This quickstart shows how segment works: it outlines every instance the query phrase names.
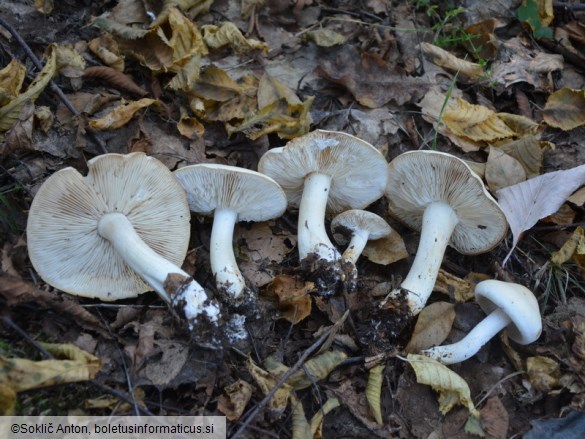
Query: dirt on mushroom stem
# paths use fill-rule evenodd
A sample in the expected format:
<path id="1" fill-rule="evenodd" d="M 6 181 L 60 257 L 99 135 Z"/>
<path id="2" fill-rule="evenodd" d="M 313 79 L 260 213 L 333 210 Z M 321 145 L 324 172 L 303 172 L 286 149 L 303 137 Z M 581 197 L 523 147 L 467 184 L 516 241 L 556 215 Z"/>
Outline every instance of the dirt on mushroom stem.
<path id="1" fill-rule="evenodd" d="M 320 296 L 329 297 L 340 294 L 344 291 L 350 294 L 355 293 L 357 285 L 357 271 L 355 265 L 351 262 L 340 259 L 332 261 L 322 258 L 316 253 L 309 253 L 301 262 L 300 269 L 303 274 L 305 279 L 314 283 Z"/>

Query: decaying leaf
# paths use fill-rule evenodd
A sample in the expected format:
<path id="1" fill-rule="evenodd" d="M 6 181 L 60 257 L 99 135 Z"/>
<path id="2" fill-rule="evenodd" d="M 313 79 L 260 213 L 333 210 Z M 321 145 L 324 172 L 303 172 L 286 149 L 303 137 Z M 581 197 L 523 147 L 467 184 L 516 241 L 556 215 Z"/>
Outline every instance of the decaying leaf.
<path id="1" fill-rule="evenodd" d="M 563 203 L 555 213 L 546 217 L 542 219 L 542 221 L 558 225 L 569 225 L 573 224 L 576 216 L 576 212 L 566 203 Z"/>
<path id="2" fill-rule="evenodd" d="M 467 61 L 459 58 L 447 51 L 435 45 L 424 42 L 421 45 L 422 50 L 427 57 L 434 63 L 439 66 L 451 71 L 460 73 L 473 80 L 480 79 L 484 74 L 484 68 L 479 64 Z"/>
<path id="3" fill-rule="evenodd" d="M 219 49 L 228 46 L 237 54 L 244 54 L 253 50 L 258 50 L 266 52 L 270 49 L 267 44 L 254 39 L 246 39 L 236 25 L 230 22 L 223 22 L 220 27 L 213 25 L 206 25 L 202 26 L 203 39 L 208 47 L 214 49 Z"/>
<path id="4" fill-rule="evenodd" d="M 567 200 L 577 206 L 581 206 L 585 205 L 585 187 L 583 187 L 571 195 Z"/>
<path id="5" fill-rule="evenodd" d="M 383 238 L 368 241 L 362 253 L 366 258 L 375 263 L 383 265 L 387 265 L 406 258 L 409 256 L 404 242 L 399 233 L 394 230 L 391 234 Z"/>
<path id="6" fill-rule="evenodd" d="M 0 415 L 8 414 L 13 412 L 14 394 L 25 390 L 93 379 L 99 371 L 101 367 L 100 359 L 70 344 L 52 344 L 42 343 L 43 347 L 54 355 L 65 359 L 56 359 L 36 361 L 20 358 L 8 358 L 0 355 L 0 395 L 8 402 L 0 405 L 4 410 Z"/>
<path id="7" fill-rule="evenodd" d="M 500 149 L 490 146 L 488 158 L 485 171 L 485 178 L 491 191 L 495 192 L 502 188 L 522 182 L 526 180 L 526 174 L 523 167 L 517 160 Z"/>
<path id="8" fill-rule="evenodd" d="M 297 96 L 294 91 L 281 81 L 265 72 L 260 79 L 258 85 L 257 99 L 258 103 L 258 108 L 261 109 L 272 104 L 282 98 L 292 105 L 301 104 L 301 100 Z"/>
<path id="9" fill-rule="evenodd" d="M 474 298 L 474 284 L 466 278 L 462 279 L 440 268 L 433 290 L 440 292 L 449 296 L 457 302 L 465 302 Z"/>
<path id="10" fill-rule="evenodd" d="M 532 178 L 540 175 L 540 171 L 542 166 L 543 156 L 543 151 L 547 148 L 553 149 L 550 142 L 542 141 L 535 135 L 526 135 L 516 140 L 506 140 L 493 145 L 518 161 L 522 166 L 527 178 Z"/>
<path id="11" fill-rule="evenodd" d="M 381 394 L 383 379 L 383 372 L 385 368 L 385 364 L 379 364 L 370 369 L 368 377 L 368 382 L 365 393 L 371 411 L 377 423 L 381 425 L 383 424 L 381 407 Z"/>
<path id="12" fill-rule="evenodd" d="M 505 439 L 508 437 L 509 419 L 509 414 L 501 400 L 497 396 L 488 397 L 486 404 L 480 411 L 481 424 L 486 434 L 495 439 Z"/>
<path id="13" fill-rule="evenodd" d="M 496 113 L 484 106 L 470 104 L 462 99 L 458 99 L 456 109 L 446 111 L 443 116 L 443 119 L 448 128 L 455 134 L 459 136 L 465 137 L 473 141 L 492 141 L 512 137 L 516 134 L 503 120 L 498 117 Z"/>
<path id="14" fill-rule="evenodd" d="M 182 106 L 180 109 L 180 118 L 177 127 L 178 131 L 184 136 L 189 139 L 194 140 L 203 137 L 205 129 L 203 125 L 194 117 L 189 115 L 185 109 Z"/>
<path id="15" fill-rule="evenodd" d="M 220 395 L 218 402 L 218 410 L 226 416 L 228 420 L 233 421 L 238 420 L 241 416 L 252 395 L 253 389 L 251 385 L 242 379 L 240 379 L 224 388 L 226 395 Z"/>
<path id="16" fill-rule="evenodd" d="M 280 274 L 275 277 L 267 288 L 266 291 L 268 295 L 277 296 L 279 303 L 279 307 L 282 313 L 282 317 L 294 324 L 298 323 L 310 315 L 312 306 L 311 298 L 309 293 L 315 290 L 315 286 L 313 282 L 302 281 L 296 277 L 284 274 Z"/>
<path id="17" fill-rule="evenodd" d="M 277 383 L 277 378 L 268 372 L 256 365 L 252 359 L 248 358 L 246 362 L 246 367 L 260 388 L 264 395 L 268 394 Z M 285 383 L 278 389 L 276 391 L 273 397 L 268 401 L 268 407 L 277 413 L 282 414 L 286 408 L 290 395 L 291 397 L 292 388 L 289 384 Z"/>
<path id="18" fill-rule="evenodd" d="M 107 130 L 116 129 L 121 127 L 128 123 L 139 110 L 159 102 L 158 100 L 149 98 L 144 98 L 137 101 L 126 101 L 104 116 L 100 118 L 91 120 L 88 124 L 93 128 L 99 130 Z"/>
<path id="19" fill-rule="evenodd" d="M 312 435 L 310 426 L 306 418 L 302 404 L 294 394 L 291 394 L 290 402 L 292 409 L 292 439 L 312 439 Z"/>
<path id="20" fill-rule="evenodd" d="M 409 363 L 414 369 L 418 383 L 429 385 L 439 393 L 439 409 L 444 415 L 448 412 L 457 404 L 461 404 L 467 407 L 473 417 L 479 418 L 479 414 L 472 401 L 469 387 L 466 381 L 447 367 L 439 362 L 422 355 L 408 354 L 407 359 Z"/>
<path id="21" fill-rule="evenodd" d="M 552 29 L 548 28 L 548 26 L 554 18 L 552 0 L 524 0 L 522 4 L 517 10 L 519 19 L 529 25 L 533 32 L 535 38 L 552 38 Z"/>
<path id="22" fill-rule="evenodd" d="M 332 410 L 340 406 L 341 404 L 338 398 L 332 397 L 327 399 L 321 408 L 315 413 L 310 422 L 310 427 L 313 439 L 322 439 L 322 428 L 324 417 Z"/>
<path id="23" fill-rule="evenodd" d="M 499 204 L 505 214 L 511 229 L 513 236 L 512 248 L 504 260 L 505 264 L 518 242 L 522 233 L 532 227 L 538 220 L 554 213 L 575 190 L 585 184 L 585 164 L 571 169 L 552 172 L 500 190 L 497 192 Z"/>
<path id="24" fill-rule="evenodd" d="M 442 344 L 451 330 L 453 322 L 455 318 L 455 308 L 453 304 L 446 302 L 435 302 L 423 308 L 419 315 L 412 335 L 405 349 L 406 353 L 417 353 L 425 349 Z"/>
<path id="25" fill-rule="evenodd" d="M 558 251 L 554 252 L 551 256 L 551 263 L 557 265 L 561 265 L 571 259 L 577 250 L 578 246 L 585 246 L 585 230 L 581 227 L 577 227 L 573 232 L 571 236 L 563 245 Z"/>
<path id="26" fill-rule="evenodd" d="M 307 40 L 311 41 L 321 47 L 331 47 L 343 44 L 346 42 L 346 37 L 341 34 L 330 29 L 322 28 L 318 28 L 320 29 L 312 30 L 302 35 Z"/>
<path id="27" fill-rule="evenodd" d="M 13 58 L 5 67 L 0 70 L 0 106 L 3 106 L 19 95 L 23 82 L 26 76 L 26 67 L 17 60 Z"/>
<path id="28" fill-rule="evenodd" d="M 578 90 L 567 88 L 563 88 L 551 94 L 548 98 L 544 108 L 543 117 L 546 123 L 551 126 L 567 131 L 583 125 L 585 125 L 585 89 Z"/>
<path id="29" fill-rule="evenodd" d="M 103 33 L 100 36 L 92 40 L 88 44 L 88 49 L 92 52 L 107 66 L 119 72 L 123 72 L 125 67 L 124 59 L 121 55 L 118 44 L 111 34 L 107 33 Z"/>
<path id="30" fill-rule="evenodd" d="M 550 358 L 542 356 L 538 356 L 534 357 L 530 357 L 526 359 L 526 370 L 531 384 L 537 391 L 548 392 L 557 386 L 561 375 L 560 369 L 560 365 L 555 361 Z"/>
<path id="31" fill-rule="evenodd" d="M 85 69 L 83 75 L 85 79 L 90 79 L 107 81 L 110 84 L 115 87 L 129 92 L 141 97 L 146 96 L 147 92 L 135 83 L 131 76 L 122 73 L 110 67 L 104 66 L 93 66 Z"/>

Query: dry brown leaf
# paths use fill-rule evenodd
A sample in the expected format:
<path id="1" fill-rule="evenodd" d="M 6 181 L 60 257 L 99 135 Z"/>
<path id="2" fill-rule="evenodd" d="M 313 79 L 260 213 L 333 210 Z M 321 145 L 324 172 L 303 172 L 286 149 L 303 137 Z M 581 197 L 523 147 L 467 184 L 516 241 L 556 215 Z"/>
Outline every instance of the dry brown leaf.
<path id="1" fill-rule="evenodd" d="M 256 365 L 252 359 L 248 358 L 246 362 L 246 367 L 260 388 L 264 395 L 268 394 L 277 383 L 277 379 L 273 375 Z M 275 393 L 273 397 L 268 402 L 268 407 L 278 414 L 282 414 L 286 408 L 289 398 L 293 392 L 292 387 L 285 382 Z"/>
<path id="2" fill-rule="evenodd" d="M 343 44 L 346 42 L 347 38 L 343 35 L 330 29 L 322 28 L 318 28 L 318 29 L 310 31 L 304 34 L 303 33 L 303 38 L 309 41 L 313 42 L 317 45 L 321 47 L 331 47 Z"/>
<path id="3" fill-rule="evenodd" d="M 253 388 L 249 383 L 239 378 L 238 380 L 224 388 L 226 395 L 219 395 L 217 409 L 226 416 L 228 420 L 233 421 L 240 419 L 252 395 Z"/>
<path id="4" fill-rule="evenodd" d="M 0 70 L 0 106 L 4 106 L 13 99 L 17 97 L 22 87 L 26 74 L 26 67 L 17 60 L 13 58 L 5 67 Z"/>
<path id="5" fill-rule="evenodd" d="M 532 178 L 538 176 L 542 167 L 543 155 L 543 149 L 549 147 L 549 142 L 540 141 L 537 136 L 531 135 L 526 135 L 517 140 L 506 140 L 493 145 L 515 159 L 521 164 L 526 174 L 526 178 Z"/>
<path id="6" fill-rule="evenodd" d="M 465 33 L 473 37 L 468 40 L 464 40 L 463 44 L 470 54 L 477 59 L 492 60 L 496 57 L 498 49 L 497 48 L 497 38 L 494 33 L 496 28 L 500 25 L 499 19 L 491 18 L 471 25 L 465 28 Z"/>
<path id="7" fill-rule="evenodd" d="M 254 39 L 246 39 L 236 25 L 230 22 L 223 22 L 220 27 L 213 25 L 206 25 L 202 26 L 203 39 L 208 47 L 212 49 L 220 49 L 226 46 L 230 47 L 236 54 L 241 55 L 249 52 L 253 50 L 259 50 L 266 53 L 269 49 L 267 44 Z"/>
<path id="8" fill-rule="evenodd" d="M 102 66 L 93 66 L 85 69 L 83 76 L 87 79 L 102 80 L 107 82 L 117 88 L 124 90 L 142 97 L 149 93 L 135 83 L 131 76 L 122 73 L 110 67 Z"/>
<path id="9" fill-rule="evenodd" d="M 538 220 L 556 212 L 570 194 L 585 183 L 585 164 L 571 169 L 552 172 L 500 190 L 497 192 L 499 204 L 505 214 L 511 229 L 513 236 L 512 248 L 504 260 L 505 263 L 518 242 L 522 233 L 532 227 Z"/>
<path id="10" fill-rule="evenodd" d="M 387 265 L 406 258 L 409 256 L 404 242 L 401 236 L 394 230 L 389 236 L 380 239 L 368 241 L 362 253 L 366 258 L 375 263 L 383 265 Z"/>
<path id="11" fill-rule="evenodd" d="M 556 265 L 562 265 L 573 257 L 579 246 L 585 247 L 585 230 L 581 227 L 577 227 L 574 231 L 571 236 L 563 245 L 558 251 L 552 253 L 551 258 L 551 262 Z"/>
<path id="12" fill-rule="evenodd" d="M 95 54 L 104 64 L 119 72 L 123 72 L 125 68 L 124 58 L 122 57 L 117 43 L 110 33 L 104 33 L 103 34 L 89 42 L 88 45 L 89 50 Z"/>
<path id="13" fill-rule="evenodd" d="M 184 136 L 189 139 L 194 140 L 203 137 L 205 130 L 204 126 L 194 117 L 190 116 L 182 106 L 180 109 L 180 118 L 177 127 L 178 131 Z"/>
<path id="14" fill-rule="evenodd" d="M 534 357 L 530 357 L 526 359 L 526 367 L 529 380 L 531 384 L 536 390 L 548 393 L 554 388 L 558 386 L 561 375 L 560 370 L 560 365 L 555 361 L 550 358 L 541 356 Z"/>
<path id="15" fill-rule="evenodd" d="M 301 101 L 295 93 L 287 85 L 265 72 L 259 80 L 257 96 L 258 108 L 261 109 L 283 98 L 290 104 L 301 104 Z"/>
<path id="16" fill-rule="evenodd" d="M 202 71 L 198 80 L 193 85 L 191 94 L 206 100 L 221 102 L 225 102 L 239 95 L 243 95 L 254 96 L 257 91 L 257 86 L 251 85 L 247 82 L 243 82 L 239 83 L 235 81 L 223 70 L 214 66 L 207 66 Z"/>
<path id="17" fill-rule="evenodd" d="M 562 88 L 549 96 L 545 105 L 543 116 L 546 123 L 553 127 L 568 131 L 580 126 L 585 125 L 585 90 L 578 90 L 567 88 Z"/>
<path id="18" fill-rule="evenodd" d="M 567 200 L 576 205 L 577 206 L 583 206 L 585 203 L 585 187 L 583 187 L 571 195 Z"/>
<path id="19" fill-rule="evenodd" d="M 312 439 L 320 439 L 323 437 L 322 432 L 322 426 L 324 418 L 330 411 L 340 406 L 341 404 L 338 398 L 332 397 L 327 399 L 321 408 L 315 413 L 310 422 L 310 427 L 312 435 Z"/>
<path id="20" fill-rule="evenodd" d="M 447 337 L 451 329 L 455 316 L 455 308 L 453 304 L 446 302 L 435 302 L 425 307 L 419 315 L 412 335 L 405 349 L 406 353 L 417 353 L 425 349 L 442 344 Z"/>
<path id="21" fill-rule="evenodd" d="M 465 302 L 474 298 L 474 284 L 466 279 L 462 279 L 440 268 L 433 290 L 434 291 L 440 292 L 449 296 L 457 302 Z"/>
<path id="22" fill-rule="evenodd" d="M 316 290 L 313 282 L 307 282 L 286 274 L 280 274 L 275 277 L 266 289 L 268 296 L 277 296 L 279 303 L 279 307 L 282 313 L 282 317 L 294 324 L 298 323 L 310 315 L 312 306 L 312 302 L 309 293 Z"/>
<path id="23" fill-rule="evenodd" d="M 509 419 L 509 415 L 505 407 L 501 401 L 497 396 L 491 396 L 487 401 L 484 407 L 480 411 L 480 417 L 482 426 L 485 432 L 490 438 L 497 439 L 504 439 L 508 438 Z"/>
<path id="24" fill-rule="evenodd" d="M 485 178 L 491 191 L 495 192 L 504 187 L 510 186 L 526 180 L 526 174 L 523 167 L 517 160 L 500 149 L 490 146 L 488 158 L 486 165 Z"/>
<path id="25" fill-rule="evenodd" d="M 124 101 L 110 112 L 101 118 L 90 120 L 88 125 L 97 130 L 110 130 L 120 128 L 129 122 L 139 110 L 154 104 L 158 104 L 158 100 L 149 98 L 144 98 L 137 101 Z"/>
<path id="26" fill-rule="evenodd" d="M 457 404 L 465 405 L 473 416 L 479 418 L 479 413 L 472 402 L 470 389 L 466 381 L 454 372 L 439 362 L 422 355 L 408 354 L 407 359 L 409 363 L 414 369 L 418 383 L 429 385 L 439 393 L 439 409 L 444 415 L 448 412 Z"/>
<path id="27" fill-rule="evenodd" d="M 554 214 L 548 216 L 543 218 L 542 221 L 554 224 L 561 225 L 568 225 L 573 224 L 575 217 L 576 217 L 576 213 L 568 204 L 564 203 L 559 208 Z"/>
<path id="28" fill-rule="evenodd" d="M 429 43 L 423 42 L 420 46 L 424 54 L 435 64 L 446 69 L 454 72 L 458 72 L 473 80 L 479 79 L 483 77 L 484 71 L 483 67 L 479 64 L 471 62 L 458 58 L 449 52 L 439 47 Z"/>

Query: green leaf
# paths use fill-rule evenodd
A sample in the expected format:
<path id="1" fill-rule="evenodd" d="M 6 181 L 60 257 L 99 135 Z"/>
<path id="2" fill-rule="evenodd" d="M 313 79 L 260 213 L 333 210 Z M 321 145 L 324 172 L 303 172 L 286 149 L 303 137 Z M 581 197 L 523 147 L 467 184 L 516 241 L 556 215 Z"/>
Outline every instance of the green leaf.
<path id="1" fill-rule="evenodd" d="M 533 32 L 533 36 L 537 39 L 544 38 L 552 39 L 553 34 L 552 29 L 542 22 L 537 0 L 524 0 L 523 4 L 517 9 L 517 14 L 519 20 L 528 24 L 531 28 Z"/>

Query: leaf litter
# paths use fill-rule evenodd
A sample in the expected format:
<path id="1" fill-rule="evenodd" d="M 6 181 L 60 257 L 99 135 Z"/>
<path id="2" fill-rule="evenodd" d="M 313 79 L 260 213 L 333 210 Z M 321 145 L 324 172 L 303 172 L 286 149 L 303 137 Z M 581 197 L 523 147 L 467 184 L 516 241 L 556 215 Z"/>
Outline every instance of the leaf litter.
<path id="1" fill-rule="evenodd" d="M 88 5 L 85 17 L 73 21 L 83 34 L 71 34 L 72 25 L 58 20 L 68 3 L 17 9 L 13 1 L 0 6 L 27 41 L 47 41 L 22 23 L 48 17 L 54 20 L 57 45 L 47 47 L 42 69 L 31 70 L 9 32 L 0 34 L 11 51 L 0 71 L 0 170 L 0 203 L 7 208 L 0 221 L 4 230 L 0 298 L 29 339 L 72 341 L 97 357 L 108 371 L 96 375 L 123 391 L 130 380 L 137 404 L 168 413 L 227 414 L 234 432 L 238 421 L 255 433 L 287 430 L 295 437 L 408 437 L 489 435 L 498 438 L 528 432 L 534 419 L 558 417 L 567 410 L 585 408 L 585 378 L 581 366 L 585 353 L 583 265 L 581 175 L 583 142 L 583 81 L 572 67 L 582 65 L 583 15 L 562 16 L 546 2 L 534 1 L 494 9 L 474 1 L 463 10 L 433 2 L 365 2 L 363 10 L 342 2 L 333 8 L 325 2 L 237 2 L 212 1 L 159 2 L 151 11 L 142 2 Z M 346 131 L 371 142 L 390 160 L 404 151 L 431 147 L 465 158 L 498 197 L 511 225 L 513 257 L 506 243 L 475 259 L 448 251 L 431 300 L 415 325 L 389 319 L 393 311 L 377 307 L 405 274 L 416 250 L 417 235 L 392 222 L 398 233 L 392 240 L 371 241 L 358 262 L 359 284 L 357 296 L 319 297 L 297 269 L 295 211 L 272 222 L 237 226 L 235 244 L 239 267 L 260 296 L 259 317 L 240 326 L 243 336 L 226 349 L 193 342 L 152 294 L 125 303 L 105 304 L 70 298 L 38 281 L 26 257 L 26 246 L 17 243 L 31 198 L 47 175 L 67 165 L 83 169 L 85 161 L 102 150 L 91 133 L 112 153 L 144 151 L 172 169 L 194 163 L 227 163 L 255 170 L 261 154 L 315 128 Z M 566 328 L 563 341 L 548 327 L 536 346 L 519 350 L 503 335 L 467 362 L 449 369 L 439 366 L 417 384 L 410 367 L 395 355 L 417 351 L 469 330 L 481 313 L 471 300 L 477 279 L 507 278 L 534 288 L 549 326 Z M 205 287 L 213 285 L 206 245 L 211 224 L 194 216 L 186 266 Z M 250 419 L 245 415 L 314 342 L 325 331 L 331 331 L 326 343 L 283 385 L 267 412 Z M 110 413 L 119 397 L 99 397 L 82 404 L 88 413 Z M 26 340 L 6 330 L 0 354 L 11 359 Z M 73 117 L 54 97 L 50 80 L 55 81 L 79 113 Z M 12 411 L 17 392 L 1 386 L 11 402 L 1 410 Z M 235 329 L 238 313 L 231 310 L 225 331 Z M 557 407 L 543 404 L 549 395 L 562 396 Z M 386 217 L 384 199 L 371 208 Z M 546 39 L 549 29 L 555 34 L 556 46 Z M 119 410 L 132 410 L 126 400 Z"/>

